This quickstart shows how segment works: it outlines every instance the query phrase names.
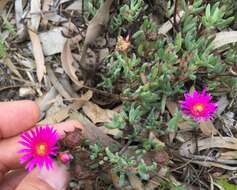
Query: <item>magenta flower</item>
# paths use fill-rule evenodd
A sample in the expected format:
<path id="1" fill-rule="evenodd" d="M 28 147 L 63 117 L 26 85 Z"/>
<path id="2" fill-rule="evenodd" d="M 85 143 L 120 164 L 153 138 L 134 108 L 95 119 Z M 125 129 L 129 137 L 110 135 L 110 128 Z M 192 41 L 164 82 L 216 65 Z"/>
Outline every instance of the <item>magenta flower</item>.
<path id="1" fill-rule="evenodd" d="M 210 101 L 212 100 L 212 96 L 211 95 L 206 93 L 206 89 L 205 89 L 200 93 L 195 90 L 194 91 L 192 94 L 188 93 L 185 93 L 184 95 L 185 99 L 184 101 L 180 101 L 182 111 L 184 114 L 189 116 L 193 118 L 195 121 L 202 120 L 212 119 L 214 114 L 216 111 L 218 106 L 217 103 Z"/>
<path id="2" fill-rule="evenodd" d="M 20 163 L 23 164 L 23 163 L 27 163 L 25 167 L 29 172 L 33 169 L 35 165 L 42 169 L 43 165 L 45 165 L 48 170 L 52 168 L 53 159 L 52 157 L 57 155 L 58 151 L 57 153 L 58 147 L 56 146 L 58 139 L 59 141 L 59 136 L 54 128 L 49 126 L 50 125 L 46 125 L 42 127 L 38 127 L 28 132 L 24 132 L 21 136 L 21 140 L 18 142 L 25 147 L 18 152 L 19 153 L 25 153 L 20 159 Z"/>

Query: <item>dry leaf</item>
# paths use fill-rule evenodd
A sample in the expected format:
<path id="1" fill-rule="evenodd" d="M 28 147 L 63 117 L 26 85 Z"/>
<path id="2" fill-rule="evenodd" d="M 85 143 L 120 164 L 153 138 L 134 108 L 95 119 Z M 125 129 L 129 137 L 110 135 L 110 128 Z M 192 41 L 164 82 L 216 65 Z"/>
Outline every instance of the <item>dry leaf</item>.
<path id="1" fill-rule="evenodd" d="M 4 64 L 6 64 L 6 65 L 15 75 L 21 79 L 23 79 L 23 78 L 15 66 L 12 62 L 10 58 L 6 57 L 4 60 Z"/>
<path id="2" fill-rule="evenodd" d="M 101 31 L 104 29 L 107 24 L 109 20 L 110 7 L 113 1 L 114 0 L 106 0 L 100 7 L 97 11 L 96 14 L 89 23 L 86 34 L 83 49 L 81 54 L 81 58 L 79 63 L 81 67 L 84 71 L 89 71 L 94 70 L 87 66 L 86 60 L 87 50 L 89 45 L 95 42 L 96 38 L 100 35 Z"/>
<path id="3" fill-rule="evenodd" d="M 82 11 L 82 0 L 77 0 L 75 1 L 65 9 L 68 10 L 73 11 L 71 10 L 78 11 L 80 14 Z"/>
<path id="4" fill-rule="evenodd" d="M 174 102 L 168 99 L 166 102 L 166 106 L 171 115 L 174 116 L 175 112 L 178 108 L 177 103 Z M 192 128 L 189 124 L 188 122 L 180 122 L 179 124 L 178 122 L 178 126 L 180 129 L 187 130 L 192 130 Z"/>
<path id="5" fill-rule="evenodd" d="M 219 159 L 228 160 L 232 160 L 237 159 L 237 151 L 226 151 L 228 152 L 224 152 L 220 153 L 220 155 Z"/>
<path id="6" fill-rule="evenodd" d="M 174 102 L 168 99 L 167 98 L 166 105 L 166 106 L 171 115 L 174 116 L 175 112 L 178 108 L 177 104 Z"/>
<path id="7" fill-rule="evenodd" d="M 10 0 L 1 0 L 0 3 L 0 14 L 3 9 L 4 9 L 6 5 L 9 1 Z"/>
<path id="8" fill-rule="evenodd" d="M 160 34 L 164 34 L 164 35 L 168 32 L 173 28 L 174 17 L 173 17 L 168 21 L 166 22 L 159 28 L 158 33 Z M 184 11 L 180 11 L 176 16 L 176 21 L 178 22 L 180 21 L 182 16 L 184 15 Z"/>
<path id="9" fill-rule="evenodd" d="M 47 70 L 48 76 L 51 82 L 55 88 L 59 93 L 62 96 L 67 99 L 71 99 L 71 96 L 69 94 L 64 88 L 60 82 L 59 82 L 50 66 L 48 64 L 47 66 Z"/>
<path id="10" fill-rule="evenodd" d="M 56 27 L 58 28 L 54 28 L 49 31 L 41 33 L 39 35 L 42 45 L 44 54 L 47 56 L 56 54 L 62 52 L 64 45 L 66 41 L 66 39 L 62 34 L 63 28 L 61 27 Z"/>
<path id="11" fill-rule="evenodd" d="M 237 167 L 233 167 L 228 165 L 220 164 L 215 162 L 203 161 L 196 161 L 192 160 L 191 162 L 197 164 L 207 167 L 214 167 L 221 168 L 227 170 L 233 171 L 237 171 Z"/>
<path id="12" fill-rule="evenodd" d="M 45 0 L 43 1 L 42 12 L 46 12 L 49 11 L 50 7 L 53 3 L 53 0 Z M 46 29 L 46 27 L 48 23 L 48 21 L 47 16 L 43 16 L 42 23 L 42 24 Z"/>
<path id="13" fill-rule="evenodd" d="M 41 44 L 40 39 L 37 33 L 40 22 L 41 16 L 41 1 L 39 0 L 33 0 L 35 1 L 30 1 L 31 5 L 30 3 L 31 8 L 30 11 L 31 15 L 31 19 L 28 23 L 28 31 L 32 44 L 33 54 L 35 59 L 36 65 L 37 77 L 39 82 L 41 82 L 46 71 L 44 57 L 42 48 Z"/>
<path id="14" fill-rule="evenodd" d="M 130 183 L 134 190 L 144 190 L 144 187 L 140 179 L 136 176 L 128 176 L 128 178 L 130 182 Z"/>
<path id="15" fill-rule="evenodd" d="M 119 184 L 119 177 L 116 173 L 111 170 L 110 172 L 112 181 L 113 181 L 113 185 L 114 185 L 116 189 L 121 189 L 120 185 Z"/>
<path id="16" fill-rule="evenodd" d="M 212 43 L 213 43 L 214 49 L 216 49 L 220 47 L 230 43 L 234 43 L 237 42 L 237 31 L 228 31 L 226 32 L 220 32 L 216 34 L 216 37 Z"/>
<path id="17" fill-rule="evenodd" d="M 72 112 L 70 115 L 70 119 L 75 120 L 76 120 L 82 124 L 84 126 L 82 131 L 83 135 L 93 143 L 100 142 L 103 147 L 106 147 L 113 144 L 116 145 L 117 145 L 118 149 L 120 146 L 120 144 L 116 141 L 111 138 L 105 134 L 104 134 L 102 130 L 101 130 L 97 127 L 85 117 L 80 114 L 81 113 L 76 112 Z"/>
<path id="18" fill-rule="evenodd" d="M 72 104 L 64 108 L 62 108 L 57 112 L 53 114 L 48 116 L 38 124 L 45 124 L 49 123 L 52 124 L 61 122 L 70 116 L 69 115 L 69 114 L 71 110 L 77 110 L 81 108 L 84 104 L 85 102 L 90 101 L 88 100 L 92 97 L 92 93 L 93 92 L 89 91 L 83 95 L 79 98 Z"/>
<path id="19" fill-rule="evenodd" d="M 32 29 L 35 33 L 36 32 L 38 31 L 39 23 L 40 25 L 41 15 L 41 0 L 34 0 L 30 1 L 31 5 L 30 3 L 31 9 L 30 11 L 31 15 L 31 20 L 30 25 L 31 31 Z"/>
<path id="20" fill-rule="evenodd" d="M 33 53 L 35 60 L 36 64 L 37 76 L 39 83 L 43 78 L 43 77 L 46 72 L 44 57 L 42 48 L 39 36 L 34 32 L 30 30 L 32 29 L 29 29 L 28 32 L 32 43 Z"/>
<path id="21" fill-rule="evenodd" d="M 35 91 L 33 89 L 29 87 L 28 88 L 26 87 L 21 87 L 19 90 L 19 96 L 21 97 L 34 96 L 35 95 Z"/>
<path id="22" fill-rule="evenodd" d="M 83 110 L 86 115 L 91 119 L 94 124 L 98 123 L 102 123 L 111 122 L 111 121 L 113 117 L 116 113 L 115 111 L 106 109 L 103 109 L 97 105 L 91 102 L 87 102 L 83 107 Z"/>
<path id="23" fill-rule="evenodd" d="M 114 136 L 116 138 L 120 138 L 122 136 L 123 132 L 119 129 L 109 129 L 103 126 L 100 126 L 102 127 L 98 127 L 106 134 L 108 134 Z"/>
<path id="24" fill-rule="evenodd" d="M 17 34 L 17 42 L 20 42 L 24 40 L 26 36 L 26 29 L 23 23 L 21 22 L 23 14 L 23 7 L 22 0 L 15 0 L 15 18 L 16 22 Z"/>
<path id="25" fill-rule="evenodd" d="M 57 94 L 58 94 L 55 88 L 53 86 L 44 96 L 42 99 L 41 97 L 36 100 L 36 101 L 39 106 L 41 113 L 47 111 L 45 110 L 49 110 L 48 109 L 52 103 L 52 100 L 56 98 Z"/>
<path id="26" fill-rule="evenodd" d="M 200 121 L 199 125 L 201 130 L 202 131 L 204 135 L 208 136 L 212 136 L 218 134 L 218 131 L 213 124 L 212 121 L 208 120 L 206 121 Z"/>
<path id="27" fill-rule="evenodd" d="M 159 185 L 160 187 L 160 182 L 159 178 L 155 177 L 153 177 L 153 178 L 149 180 L 144 189 L 147 190 L 154 190 L 158 188 Z"/>
<path id="28" fill-rule="evenodd" d="M 198 151 L 202 151 L 202 150 L 214 148 L 223 148 L 228 149 L 237 150 L 237 138 L 229 137 L 210 137 L 212 138 L 207 138 L 199 140 L 198 141 L 197 143 L 198 147 Z M 185 157 L 189 157 L 193 154 L 194 154 L 196 147 L 196 143 L 193 141 L 188 141 L 181 146 L 179 151 L 181 155 Z"/>
<path id="29" fill-rule="evenodd" d="M 101 31 L 107 24 L 109 20 L 109 17 L 110 7 L 113 1 L 114 0 L 106 0 L 97 11 L 96 15 L 93 17 L 88 26 L 85 39 L 85 44 L 88 45 L 94 42 L 99 35 L 100 35 Z"/>
<path id="30" fill-rule="evenodd" d="M 164 143 L 157 138 L 153 132 L 150 132 L 149 135 L 149 139 L 156 143 L 162 147 L 165 147 L 165 143 Z"/>
<path id="31" fill-rule="evenodd" d="M 217 104 L 218 104 L 217 112 L 216 113 L 217 115 L 221 115 L 225 110 L 226 108 L 229 104 L 229 102 L 226 96 L 222 96 L 219 100 Z"/>
<path id="32" fill-rule="evenodd" d="M 78 80 L 76 74 L 75 75 L 76 70 L 73 66 L 73 60 L 74 62 L 72 55 L 70 47 L 70 43 L 69 40 L 67 40 L 64 45 L 63 52 L 62 50 L 61 56 L 61 60 L 63 68 L 64 69 L 66 73 L 74 83 L 80 87 L 82 87 L 83 83 L 83 82 Z"/>
<path id="33" fill-rule="evenodd" d="M 60 94 L 56 94 L 58 95 L 54 98 L 56 99 L 51 100 L 51 106 L 50 106 L 48 110 L 47 108 L 46 115 L 46 119 L 49 115 L 50 116 L 61 110 L 61 109 L 66 107 L 68 106 L 64 103 L 63 98 Z M 49 101 L 48 103 L 50 103 Z"/>
<path id="34" fill-rule="evenodd" d="M 62 108 L 57 112 L 51 115 L 47 116 L 48 117 L 38 123 L 41 124 L 45 124 L 49 123 L 52 124 L 61 122 L 67 118 L 69 117 L 70 106 L 69 106 L 65 108 Z"/>

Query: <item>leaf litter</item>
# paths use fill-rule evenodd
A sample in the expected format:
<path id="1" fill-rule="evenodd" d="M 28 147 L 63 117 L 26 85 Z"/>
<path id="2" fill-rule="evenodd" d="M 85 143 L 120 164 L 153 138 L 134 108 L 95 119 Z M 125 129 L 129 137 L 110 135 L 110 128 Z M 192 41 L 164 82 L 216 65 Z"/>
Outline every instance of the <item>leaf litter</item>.
<path id="1" fill-rule="evenodd" d="M 129 137 L 131 130 L 138 130 L 135 120 L 133 129 L 127 121 L 132 121 L 132 116 L 128 116 L 119 128 L 108 128 L 107 124 L 119 118 L 120 114 L 125 114 L 121 108 L 124 101 L 130 100 L 121 90 L 124 85 L 123 78 L 119 78 L 116 82 L 114 91 L 107 91 L 94 85 L 100 83 L 103 70 L 113 67 L 106 62 L 116 49 L 114 42 L 122 35 L 126 37 L 134 34 L 138 30 L 141 18 L 149 12 L 144 11 L 139 14 L 135 24 L 129 24 L 117 33 L 109 31 L 112 24 L 117 22 L 111 18 L 115 15 L 117 2 L 107 0 L 100 4 L 90 1 L 86 2 L 81 0 L 69 1 L 60 1 L 44 0 L 26 1 L 18 0 L 14 2 L 3 0 L 0 4 L 0 23 L 8 23 L 8 29 L 0 28 L 0 40 L 4 38 L 7 51 L 5 57 L 0 57 L 0 100 L 29 99 L 36 100 L 41 110 L 41 119 L 39 124 L 49 123 L 54 124 L 69 120 L 76 120 L 83 124 L 84 129 L 68 135 L 69 140 L 75 138 L 73 147 L 78 148 L 76 164 L 70 168 L 72 175 L 78 180 L 70 182 L 69 190 L 84 189 L 105 189 L 110 186 L 119 189 L 145 189 L 150 190 L 162 187 L 171 188 L 167 184 L 171 181 L 173 185 L 171 189 L 198 189 L 201 185 L 203 189 L 221 189 L 234 188 L 233 184 L 237 184 L 235 173 L 237 166 L 237 133 L 236 116 L 237 106 L 235 90 L 230 89 L 219 96 L 217 116 L 214 120 L 201 121 L 197 130 L 187 121 L 178 118 L 177 112 L 180 108 L 176 98 L 163 96 L 161 113 L 163 121 L 176 117 L 177 125 L 175 130 L 160 133 L 152 129 L 148 133 L 144 130 L 140 130 L 141 136 L 130 142 Z M 157 29 L 152 33 L 144 33 L 151 41 L 158 37 L 166 37 L 168 42 L 179 29 L 179 25 L 186 13 L 194 10 L 198 3 L 194 6 L 186 6 L 185 12 L 182 8 L 183 5 L 174 5 L 173 10 L 177 9 L 175 14 L 165 17 L 169 19 L 162 23 L 156 23 Z M 128 161 L 124 158 L 130 154 L 132 161 L 142 147 L 147 150 L 156 145 L 156 151 L 144 152 L 147 159 L 136 158 L 135 161 L 151 163 L 155 160 L 158 165 L 154 173 L 147 168 L 140 165 L 139 170 L 131 165 L 127 168 L 131 174 L 126 177 L 113 171 L 111 164 L 103 165 L 108 159 L 121 159 L 121 164 Z M 235 47 L 237 40 L 236 30 L 221 31 L 217 28 L 211 45 L 213 50 L 225 56 L 227 47 Z M 84 140 L 88 140 L 95 146 L 99 141 L 101 146 L 98 151 L 106 151 L 106 147 L 115 146 L 114 152 L 103 157 L 102 152 L 98 152 L 98 156 L 102 161 L 98 164 L 84 148 L 88 148 L 87 143 L 84 147 Z M 142 58 L 147 67 L 139 74 L 143 84 L 149 86 L 146 69 L 152 67 L 154 63 L 146 63 L 146 58 L 153 50 L 148 50 L 146 44 L 137 48 L 146 52 Z M 236 77 L 236 64 L 227 59 L 232 66 L 227 74 Z M 126 11 L 126 7 L 117 11 L 127 16 L 124 22 L 129 22 L 131 12 Z M 122 68 L 131 75 L 134 67 L 127 68 Z M 132 45 L 128 47 L 134 51 L 136 42 L 130 41 Z M 144 7 L 152 5 L 153 1 L 143 1 L 147 3 Z M 111 58 L 110 64 L 118 64 L 119 62 Z M 138 142 L 140 137 L 144 138 L 142 146 Z M 88 9 L 91 5 L 90 15 L 86 16 Z M 220 82 L 218 75 L 213 78 Z M 170 51 L 176 51 L 174 47 L 170 47 Z M 164 123 L 157 124 L 162 129 Z M 131 101 L 138 100 L 135 95 Z M 190 178 L 195 178 L 194 182 L 190 182 Z M 147 179 L 145 174 L 149 174 L 150 178 Z M 114 70 L 115 74 L 122 71 Z M 202 7 L 196 11 L 203 11 Z M 162 69 L 160 65 L 157 63 L 158 68 Z M 10 30 L 12 25 L 15 30 Z M 124 168 L 120 168 L 121 174 Z M 132 149 L 138 148 L 137 152 Z M 200 73 L 204 71 L 200 68 Z"/>

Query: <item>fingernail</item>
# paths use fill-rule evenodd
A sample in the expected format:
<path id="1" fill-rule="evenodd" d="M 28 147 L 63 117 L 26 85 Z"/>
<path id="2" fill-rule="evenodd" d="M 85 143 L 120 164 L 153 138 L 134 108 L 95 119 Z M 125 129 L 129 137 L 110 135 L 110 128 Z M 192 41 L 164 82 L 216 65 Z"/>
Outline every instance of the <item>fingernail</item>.
<path id="1" fill-rule="evenodd" d="M 69 175 L 67 171 L 67 169 L 65 165 L 54 162 L 53 164 L 53 168 L 49 170 L 48 170 L 44 167 L 40 170 L 39 174 L 39 178 L 47 183 L 53 188 L 56 190 L 65 190 L 67 186 L 67 184 L 69 180 Z"/>

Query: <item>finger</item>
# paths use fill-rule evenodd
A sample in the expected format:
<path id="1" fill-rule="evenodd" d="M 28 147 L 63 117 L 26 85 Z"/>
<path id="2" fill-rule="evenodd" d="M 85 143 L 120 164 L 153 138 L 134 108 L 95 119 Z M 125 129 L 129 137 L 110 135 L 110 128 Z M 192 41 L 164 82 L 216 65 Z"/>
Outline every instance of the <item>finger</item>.
<path id="1" fill-rule="evenodd" d="M 15 190 L 15 189 L 26 175 L 27 175 L 27 172 L 25 170 L 21 169 L 19 170 L 15 170 L 11 172 L 10 172 L 4 177 L 3 181 L 0 186 L 0 189 L 3 190 Z"/>
<path id="2" fill-rule="evenodd" d="M 3 177 L 4 173 L 10 170 L 12 170 L 21 167 L 20 162 L 19 164 L 19 159 L 21 155 L 17 153 L 22 147 L 18 142 L 20 139 L 20 137 L 18 136 L 2 140 L 0 143 L 0 182 Z M 63 123 L 52 125 L 57 131 L 60 136 L 64 136 L 66 131 L 67 132 L 72 131 L 76 128 L 83 128 L 81 124 L 75 121 L 69 121 Z"/>
<path id="3" fill-rule="evenodd" d="M 44 168 L 40 170 L 36 168 L 23 179 L 16 189 L 17 190 L 62 190 L 66 190 L 68 182 L 69 182 L 69 174 L 65 165 L 59 164 L 55 162 L 53 164 L 53 169 L 49 170 L 45 168 Z"/>
<path id="4" fill-rule="evenodd" d="M 11 137 L 16 135 L 22 131 L 26 130 L 30 128 L 35 125 L 39 118 L 40 114 L 39 108 L 38 108 L 37 104 L 32 101 L 24 100 L 24 101 L 4 102 L 0 102 L 0 139 L 5 138 Z"/>

